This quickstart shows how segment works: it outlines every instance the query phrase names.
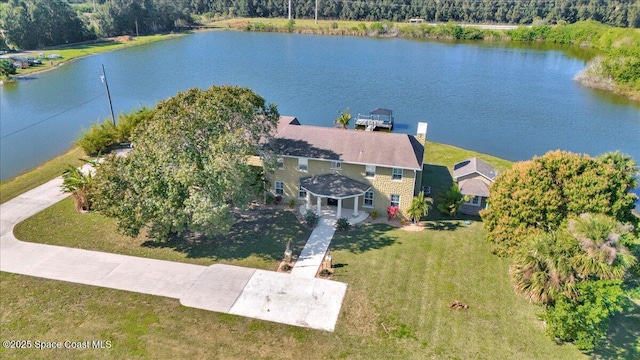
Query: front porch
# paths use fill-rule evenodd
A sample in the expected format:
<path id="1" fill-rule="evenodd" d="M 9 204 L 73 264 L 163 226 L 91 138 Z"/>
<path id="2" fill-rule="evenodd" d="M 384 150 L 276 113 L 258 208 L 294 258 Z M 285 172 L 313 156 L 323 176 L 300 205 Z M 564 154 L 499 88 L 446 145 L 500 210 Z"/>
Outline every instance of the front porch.
<path id="1" fill-rule="evenodd" d="M 336 220 L 343 217 L 350 219 L 357 219 L 361 217 L 362 211 L 359 211 L 359 206 L 360 198 L 364 198 L 365 193 L 371 189 L 371 185 L 360 182 L 339 174 L 325 174 L 300 179 L 300 187 L 306 192 L 304 208 L 304 214 L 315 206 L 315 212 L 320 216 L 324 215 L 331 216 L 335 215 Z M 352 203 L 352 212 L 348 210 L 343 211 L 343 201 L 347 201 Z M 335 211 L 328 205 L 335 203 Z M 326 199 L 326 208 L 323 208 L 323 199 Z M 312 203 L 312 196 L 315 197 L 315 204 Z M 361 221 L 369 215 L 365 212 L 366 216 Z"/>
<path id="2" fill-rule="evenodd" d="M 354 225 L 362 222 L 369 217 L 369 213 L 364 211 L 360 211 L 355 215 L 352 213 L 347 213 L 346 216 L 340 216 L 347 218 L 350 225 Z M 337 218 L 337 208 L 330 206 L 322 206 L 319 213 L 316 207 L 314 210 L 319 216 L 324 218 L 331 219 Z M 304 217 L 308 211 L 305 203 L 299 207 L 300 214 Z"/>

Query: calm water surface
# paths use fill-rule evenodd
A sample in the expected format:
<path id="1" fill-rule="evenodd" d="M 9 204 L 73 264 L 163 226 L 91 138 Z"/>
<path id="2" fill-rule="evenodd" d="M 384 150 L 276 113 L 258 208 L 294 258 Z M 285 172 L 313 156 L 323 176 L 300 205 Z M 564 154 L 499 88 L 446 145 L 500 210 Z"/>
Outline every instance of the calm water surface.
<path id="1" fill-rule="evenodd" d="M 0 87 L 0 178 L 4 179 L 35 166 L 67 149 L 82 130 L 110 114 L 100 79 L 101 64 L 105 65 L 116 113 L 155 103 L 187 88 L 227 84 L 247 86 L 277 105 L 281 114 L 297 116 L 303 124 L 331 126 L 339 110 L 349 107 L 354 115 L 378 107 L 393 108 L 398 132 L 415 133 L 418 121 L 429 122 L 428 138 L 512 160 L 524 160 L 557 148 L 594 155 L 618 149 L 640 161 L 640 104 L 606 93 L 585 88 L 572 79 L 585 66 L 585 60 L 568 56 L 562 51 L 466 44 L 413 41 L 409 40 L 228 32 L 208 32 L 84 58 L 57 70 L 20 80 L 17 85 Z"/>

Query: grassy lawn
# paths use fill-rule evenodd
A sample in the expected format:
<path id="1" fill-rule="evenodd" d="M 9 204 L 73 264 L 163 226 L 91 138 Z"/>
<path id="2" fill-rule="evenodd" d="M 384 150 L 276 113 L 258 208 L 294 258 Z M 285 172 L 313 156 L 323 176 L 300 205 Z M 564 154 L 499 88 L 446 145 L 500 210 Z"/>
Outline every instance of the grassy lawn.
<path id="1" fill-rule="evenodd" d="M 285 250 L 287 241 L 291 240 L 292 251 L 299 253 L 308 239 L 311 231 L 298 222 L 293 212 L 280 208 L 275 210 L 263 209 L 250 210 L 243 213 L 228 235 L 210 239 L 177 239 L 166 242 L 151 241 L 143 234 L 135 238 L 119 234 L 114 220 L 95 213 L 81 214 L 75 211 L 72 198 L 67 198 L 17 225 L 14 231 L 16 237 L 22 240 L 83 249 L 115 253 L 173 261 L 186 262 L 203 265 L 220 263 L 271 270 L 276 270 Z"/>
<path id="2" fill-rule="evenodd" d="M 453 165 L 463 160 L 473 157 L 478 157 L 485 161 L 494 167 L 499 173 L 511 167 L 511 162 L 488 155 L 444 144 L 431 142 L 427 142 L 425 149 L 423 171 L 423 185 L 427 185 L 431 187 L 431 195 L 434 199 L 434 203 L 430 212 L 427 218 L 429 220 L 451 220 L 451 218 L 440 213 L 437 209 L 438 202 L 437 199 L 438 194 L 445 192 L 453 185 Z M 455 219 L 464 220 L 478 220 L 478 217 L 462 215 L 457 215 Z M 438 224 L 434 223 L 429 226 L 439 226 Z M 439 225 L 445 225 L 448 223 L 444 223 Z"/>
<path id="3" fill-rule="evenodd" d="M 482 240 L 483 232 L 480 222 L 469 226 L 456 227 L 455 231 L 431 230 L 411 232 L 378 225 L 337 235 L 334 244 L 335 280 L 350 283 L 335 333 L 328 333 L 182 307 L 177 300 L 4 273 L 0 274 L 2 339 L 35 339 L 57 341 L 68 339 L 89 340 L 111 340 L 114 348 L 106 350 L 61 351 L 57 350 L 29 351 L 0 350 L 1 358 L 96 358 L 141 356 L 147 358 L 277 358 L 421 359 L 438 358 L 511 359 L 575 359 L 583 357 L 572 345 L 557 346 L 544 335 L 535 314 L 541 309 L 514 295 L 506 274 L 506 261 L 490 255 L 488 245 Z M 459 300 L 471 306 L 468 310 L 450 310 L 447 305 L 454 300 Z"/>
<path id="4" fill-rule="evenodd" d="M 109 41 L 92 43 L 76 44 L 65 46 L 54 47 L 41 50 L 35 50 L 31 51 L 31 56 L 35 58 L 42 52 L 45 56 L 42 60 L 43 65 L 31 66 L 25 69 L 18 69 L 18 76 L 30 74 L 54 68 L 74 59 L 85 56 L 114 50 L 126 47 L 141 45 L 178 36 L 181 34 L 160 34 L 153 35 L 134 37 L 129 41 Z M 57 54 L 62 57 L 58 59 L 47 59 L 46 55 Z"/>
<path id="5" fill-rule="evenodd" d="M 60 176 L 69 164 L 80 166 L 82 163 L 79 159 L 85 157 L 84 151 L 77 147 L 73 147 L 65 153 L 48 161 L 37 167 L 8 180 L 0 183 L 0 203 L 3 203 L 54 178 Z"/>
<path id="6" fill-rule="evenodd" d="M 507 274 L 508 260 L 491 255 L 482 224 L 476 220 L 467 226 L 459 219 L 443 219 L 433 209 L 423 231 L 410 232 L 380 224 L 335 234 L 331 249 L 335 268 L 333 278 L 349 284 L 335 333 L 329 333 L 183 307 L 172 299 L 4 273 L 0 273 L 0 336 L 2 340 L 63 341 L 111 340 L 112 349 L 68 350 L 20 350 L 0 349 L 0 358 L 155 358 L 319 359 L 325 358 L 372 359 L 576 359 L 587 358 L 572 345 L 557 345 L 545 335 L 537 315 L 543 310 L 514 293 Z M 76 214 L 69 198 L 17 225 L 16 232 L 18 238 L 30 241 L 200 264 L 223 263 L 274 270 L 290 238 L 297 253 L 309 235 L 309 231 L 299 226 L 291 212 L 283 207 L 275 211 L 255 210 L 244 213 L 229 235 L 206 242 L 178 241 L 157 244 L 142 236 L 134 239 L 118 235 L 113 221 L 96 214 Z M 429 142 L 426 155 L 425 182 L 437 190 L 450 184 L 452 163 L 480 154 Z M 634 310 L 619 316 L 608 341 L 595 353 L 598 358 L 632 358 L 639 353 L 633 350 L 640 321 Z M 509 167 L 510 163 L 493 157 L 480 155 L 500 171 Z M 454 299 L 469 305 L 469 310 L 452 310 L 448 306 Z"/>

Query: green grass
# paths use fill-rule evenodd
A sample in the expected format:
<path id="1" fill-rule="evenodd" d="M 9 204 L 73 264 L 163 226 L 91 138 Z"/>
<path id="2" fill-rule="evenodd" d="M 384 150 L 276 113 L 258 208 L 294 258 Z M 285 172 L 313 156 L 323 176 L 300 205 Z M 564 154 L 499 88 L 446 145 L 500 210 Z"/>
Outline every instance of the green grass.
<path id="1" fill-rule="evenodd" d="M 130 41 L 109 41 L 93 43 L 76 44 L 72 45 L 55 47 L 39 50 L 33 50 L 31 56 L 36 57 L 39 53 L 43 53 L 47 56 L 53 54 L 61 55 L 62 58 L 56 59 L 42 59 L 43 65 L 31 66 L 25 69 L 18 69 L 18 76 L 30 74 L 51 69 L 73 60 L 81 57 L 124 48 L 126 47 L 146 44 L 179 36 L 181 34 L 159 34 L 157 35 L 140 36 L 134 38 Z"/>
<path id="2" fill-rule="evenodd" d="M 582 355 L 571 345 L 558 346 L 544 336 L 535 312 L 540 310 L 514 294 L 506 274 L 506 260 L 490 256 L 488 246 L 482 239 L 483 231 L 480 223 L 468 227 L 460 226 L 453 231 L 427 230 L 414 233 L 379 225 L 339 234 L 333 243 L 334 279 L 350 283 L 335 333 L 328 333 L 182 307 L 177 300 L 3 273 L 0 275 L 2 339 L 37 339 L 51 341 L 70 339 L 91 340 L 95 339 L 112 340 L 113 348 L 109 350 L 47 351 L 28 351 L 0 350 L 1 358 L 86 358 L 128 357 L 163 358 L 295 358 L 404 359 L 455 358 L 580 359 Z M 448 303 L 457 299 L 471 306 L 467 311 L 448 309 Z"/>
<path id="3" fill-rule="evenodd" d="M 425 149 L 422 181 L 423 185 L 427 185 L 431 187 L 431 197 L 435 200 L 426 220 L 450 220 L 450 217 L 442 214 L 437 210 L 437 195 L 446 191 L 453 185 L 453 165 L 459 162 L 472 157 L 478 157 L 485 161 L 494 167 L 499 173 L 511 167 L 512 162 L 492 156 L 456 147 L 444 144 L 431 142 L 427 142 Z M 461 220 L 477 220 L 478 218 L 474 216 L 468 216 L 459 214 L 454 218 Z M 431 227 L 438 226 L 446 226 L 446 223 L 439 225 L 435 223 L 430 225 Z"/>
<path id="4" fill-rule="evenodd" d="M 372 225 L 337 234 L 332 243 L 335 279 L 349 284 L 335 333 L 329 333 L 183 307 L 172 299 L 4 273 L 0 273 L 0 338 L 54 341 L 111 340 L 113 348 L 101 350 L 0 350 L 0 358 L 162 358 L 257 358 L 310 359 L 333 358 L 364 359 L 548 359 L 586 359 L 573 345 L 557 345 L 545 335 L 537 316 L 542 310 L 514 293 L 507 274 L 508 260 L 491 256 L 480 221 L 466 226 L 460 219 L 428 221 L 423 231 L 411 232 L 382 225 Z M 18 225 L 16 232 L 18 238 L 47 243 L 200 264 L 225 263 L 273 270 L 288 238 L 292 239 L 297 252 L 308 236 L 308 230 L 299 227 L 288 210 L 281 209 L 276 213 L 248 211 L 228 236 L 215 239 L 215 245 L 182 241 L 165 244 L 151 243 L 143 236 L 134 239 L 117 235 L 113 221 L 96 214 L 76 214 L 71 201 L 67 199 Z M 596 357 L 632 357 L 638 319 L 632 312 L 620 315 L 607 343 L 596 352 Z M 429 142 L 427 149 L 429 181 L 445 184 L 449 180 L 452 163 L 480 154 Z M 480 155 L 500 170 L 508 168 L 510 162 Z M 470 306 L 468 310 L 451 310 L 447 305 L 456 299 Z"/>
<path id="5" fill-rule="evenodd" d="M 176 239 L 166 242 L 152 241 L 143 234 L 135 238 L 119 234 L 114 220 L 96 213 L 81 214 L 75 211 L 72 198 L 67 198 L 17 225 L 14 231 L 16 237 L 22 240 L 34 242 L 44 242 L 48 244 L 172 261 L 185 262 L 203 265 L 219 263 L 271 270 L 276 270 L 285 250 L 287 241 L 291 241 L 292 251 L 299 253 L 310 235 L 310 230 L 300 224 L 297 220 L 293 212 L 279 208 L 274 210 L 266 209 L 248 210 L 242 214 L 228 235 L 207 239 Z"/>
<path id="6" fill-rule="evenodd" d="M 0 203 L 3 203 L 56 177 L 60 176 L 69 164 L 78 166 L 83 163 L 78 159 L 85 157 L 83 152 L 79 147 L 74 147 L 63 154 L 48 161 L 37 167 L 8 180 L 0 183 Z"/>

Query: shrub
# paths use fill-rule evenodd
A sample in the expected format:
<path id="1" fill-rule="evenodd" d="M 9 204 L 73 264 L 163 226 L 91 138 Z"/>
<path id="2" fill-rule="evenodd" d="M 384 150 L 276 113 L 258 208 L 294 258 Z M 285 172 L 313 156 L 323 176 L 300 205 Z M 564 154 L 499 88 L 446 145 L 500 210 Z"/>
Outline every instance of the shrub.
<path id="1" fill-rule="evenodd" d="M 338 23 L 336 22 L 332 22 L 331 27 L 333 29 L 338 29 Z"/>
<path id="2" fill-rule="evenodd" d="M 324 269 L 320 271 L 319 275 L 323 277 L 327 277 L 333 274 L 327 269 Z"/>
<path id="3" fill-rule="evenodd" d="M 288 264 L 284 264 L 282 267 L 282 270 L 286 271 L 290 271 L 293 267 L 292 266 Z"/>
<path id="4" fill-rule="evenodd" d="M 338 219 L 335 226 L 337 231 L 346 231 L 350 229 L 351 225 L 348 221 L 348 219 L 344 217 L 342 217 Z"/>
<path id="5" fill-rule="evenodd" d="M 390 206 L 387 208 L 388 220 L 395 219 L 398 213 L 399 209 L 397 206 Z"/>
<path id="6" fill-rule="evenodd" d="M 294 199 L 290 199 L 288 202 L 288 206 L 291 210 L 292 209 L 295 207 L 295 201 Z"/>
<path id="7" fill-rule="evenodd" d="M 306 215 L 305 216 L 305 225 L 310 228 L 314 228 L 317 224 L 319 219 L 319 216 L 315 213 L 312 211 L 307 211 Z"/>
<path id="8" fill-rule="evenodd" d="M 112 121 L 109 118 L 102 123 L 92 125 L 89 130 L 83 133 L 76 143 L 87 155 L 92 156 L 102 153 L 108 148 L 118 142 L 118 137 L 117 130 Z"/>
<path id="9" fill-rule="evenodd" d="M 267 195 L 266 193 L 265 204 L 270 205 L 274 200 L 274 196 L 272 194 L 268 193 Z"/>
<path id="10" fill-rule="evenodd" d="M 78 146 L 82 148 L 87 155 L 93 156 L 102 153 L 106 153 L 113 147 L 124 142 L 130 142 L 133 140 L 136 128 L 142 123 L 148 121 L 154 114 L 154 110 L 144 107 L 142 109 L 136 110 L 128 114 L 122 113 L 118 118 L 117 125 L 114 125 L 111 119 L 107 119 L 102 123 L 98 123 L 91 126 L 89 130 L 84 132 L 76 142 Z"/>
<path id="11" fill-rule="evenodd" d="M 377 210 L 375 210 L 371 212 L 370 215 L 373 220 L 377 219 L 378 215 L 378 214 Z"/>
<path id="12" fill-rule="evenodd" d="M 294 19 L 290 19 L 285 26 L 286 31 L 290 33 L 292 33 L 294 31 L 295 25 L 295 21 Z"/>

